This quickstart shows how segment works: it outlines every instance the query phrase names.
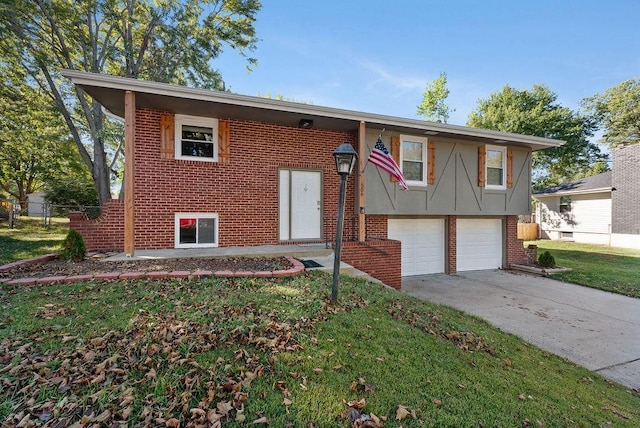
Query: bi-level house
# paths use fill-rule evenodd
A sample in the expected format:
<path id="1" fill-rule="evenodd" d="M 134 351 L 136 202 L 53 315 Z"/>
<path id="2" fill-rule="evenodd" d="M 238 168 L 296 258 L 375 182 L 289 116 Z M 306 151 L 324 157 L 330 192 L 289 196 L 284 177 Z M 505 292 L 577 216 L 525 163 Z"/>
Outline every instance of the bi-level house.
<path id="1" fill-rule="evenodd" d="M 342 143 L 351 143 L 360 158 L 347 186 L 345 240 L 341 254 L 344 261 L 399 289 L 402 276 L 501 268 L 526 261 L 522 241 L 517 239 L 517 215 L 530 213 L 532 151 L 562 145 L 562 141 L 284 101 L 66 70 L 63 74 L 115 115 L 125 118 L 126 149 L 125 200 L 107 202 L 99 219 L 89 220 L 73 214 L 70 226 L 82 232 L 89 250 L 118 250 L 132 255 L 136 250 L 269 245 L 300 243 L 322 243 L 331 239 L 335 229 L 339 182 L 331 152 Z M 404 191 L 387 173 L 366 161 L 379 136 L 403 171 L 410 190 Z"/>

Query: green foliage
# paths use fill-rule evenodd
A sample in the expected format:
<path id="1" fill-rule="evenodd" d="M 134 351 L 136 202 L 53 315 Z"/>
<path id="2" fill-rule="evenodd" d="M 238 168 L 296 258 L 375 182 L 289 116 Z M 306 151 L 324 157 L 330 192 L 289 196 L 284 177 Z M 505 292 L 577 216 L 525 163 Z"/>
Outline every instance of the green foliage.
<path id="1" fill-rule="evenodd" d="M 538 258 L 538 264 L 543 267 L 550 268 L 554 268 L 556 265 L 555 259 L 552 254 L 548 251 L 544 251 Z"/>
<path id="2" fill-rule="evenodd" d="M 4 84 L 0 88 L 0 184 L 5 191 L 20 201 L 22 208 L 26 210 L 27 194 L 40 190 L 50 181 L 58 177 L 68 177 L 81 168 L 81 162 L 74 144 L 63 121 L 54 105 L 44 92 L 25 83 L 26 76 L 8 65 L 0 63 L 0 73 L 3 77 Z"/>
<path id="3" fill-rule="evenodd" d="M 441 72 L 438 78 L 427 84 L 423 95 L 423 99 L 420 105 L 417 106 L 417 114 L 425 117 L 425 120 L 447 123 L 451 112 L 456 111 L 451 109 L 450 109 L 446 103 L 450 91 L 447 87 L 447 75 L 445 72 Z"/>
<path id="4" fill-rule="evenodd" d="M 557 103 L 557 95 L 544 85 L 534 85 L 531 90 L 520 90 L 506 85 L 501 91 L 492 93 L 487 99 L 479 100 L 478 105 L 468 118 L 467 126 L 562 140 L 567 142 L 562 146 L 533 152 L 533 186 L 536 190 L 576 180 L 602 171 L 606 166 L 607 155 L 602 153 L 597 145 L 588 141 L 595 129 L 595 124 L 592 120 Z M 599 165 L 594 171 L 594 164 Z"/>
<path id="5" fill-rule="evenodd" d="M 602 142 L 613 146 L 635 144 L 640 143 L 640 78 L 625 81 L 618 85 L 608 89 L 602 94 L 597 94 L 592 97 L 583 100 L 583 104 L 604 130 Z"/>
<path id="6" fill-rule="evenodd" d="M 65 239 L 62 244 L 62 248 L 59 254 L 59 257 L 64 260 L 75 261 L 79 261 L 83 259 L 86 255 L 86 247 L 83 239 L 80 233 L 73 229 L 70 229 Z"/>
<path id="7" fill-rule="evenodd" d="M 47 188 L 46 193 L 46 200 L 50 203 L 57 205 L 80 206 L 97 206 L 99 203 L 95 187 L 89 177 L 84 176 L 82 177 L 63 178 L 51 182 Z"/>
<path id="8" fill-rule="evenodd" d="M 58 71 L 63 68 L 207 88 L 224 89 L 224 83 L 218 70 L 213 67 L 214 61 L 227 46 L 245 58 L 249 67 L 256 65 L 256 60 L 248 55 L 256 48 L 255 19 L 261 5 L 258 0 L 232 0 L 138 1 L 98 0 L 80 2 L 63 0 L 4 0 L 0 6 L 0 63 L 8 63 L 26 73 L 29 77 L 24 81 L 33 87 L 47 88 L 48 94 L 55 102 L 95 183 L 99 199 L 102 203 L 111 197 L 110 178 L 121 154 L 122 140 L 105 131 L 108 121 L 100 106 L 79 89 L 71 87 L 66 79 L 61 78 Z"/>

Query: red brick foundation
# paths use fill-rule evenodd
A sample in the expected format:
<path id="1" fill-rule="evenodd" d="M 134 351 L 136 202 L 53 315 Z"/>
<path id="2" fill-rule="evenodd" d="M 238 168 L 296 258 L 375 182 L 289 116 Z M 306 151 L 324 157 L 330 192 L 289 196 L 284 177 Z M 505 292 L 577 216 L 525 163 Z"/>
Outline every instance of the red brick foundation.
<path id="1" fill-rule="evenodd" d="M 401 288 L 401 245 L 400 241 L 392 240 L 372 240 L 363 242 L 342 242 L 342 249 L 341 260 L 379 280 L 385 284 L 398 290 Z"/>

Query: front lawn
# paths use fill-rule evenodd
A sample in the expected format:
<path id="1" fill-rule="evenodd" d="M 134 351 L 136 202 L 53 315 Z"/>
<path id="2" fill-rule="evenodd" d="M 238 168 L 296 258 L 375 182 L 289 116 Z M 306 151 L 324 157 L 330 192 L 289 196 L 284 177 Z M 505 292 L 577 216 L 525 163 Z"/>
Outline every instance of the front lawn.
<path id="1" fill-rule="evenodd" d="M 10 427 L 22 420 L 23 425 L 80 426 L 174 426 L 244 426 L 303 427 L 352 426 L 351 419 L 379 421 L 386 427 L 457 426 L 640 426 L 640 394 L 504 333 L 477 318 L 443 306 L 426 303 L 362 279 L 341 277 L 338 305 L 328 305 L 331 275 L 314 272 L 290 279 L 207 279 L 200 281 L 81 283 L 51 286 L 0 288 L 0 416 Z"/>
<path id="2" fill-rule="evenodd" d="M 538 256 L 547 250 L 554 256 L 556 263 L 560 266 L 572 268 L 571 272 L 554 274 L 552 278 L 564 281 L 638 298 L 640 298 L 640 250 L 625 249 L 598 245 L 581 244 L 570 242 L 544 240 L 526 242 L 525 245 L 534 244 L 538 246 Z"/>

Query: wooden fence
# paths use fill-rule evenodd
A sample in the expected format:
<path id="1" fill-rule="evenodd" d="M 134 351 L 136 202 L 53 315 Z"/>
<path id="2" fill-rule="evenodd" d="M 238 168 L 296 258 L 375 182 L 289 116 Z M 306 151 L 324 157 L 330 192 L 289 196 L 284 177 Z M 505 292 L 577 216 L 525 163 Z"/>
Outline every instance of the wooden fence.
<path id="1" fill-rule="evenodd" d="M 538 223 L 518 223 L 517 228 L 517 238 L 527 241 L 532 240 L 538 240 Z"/>

